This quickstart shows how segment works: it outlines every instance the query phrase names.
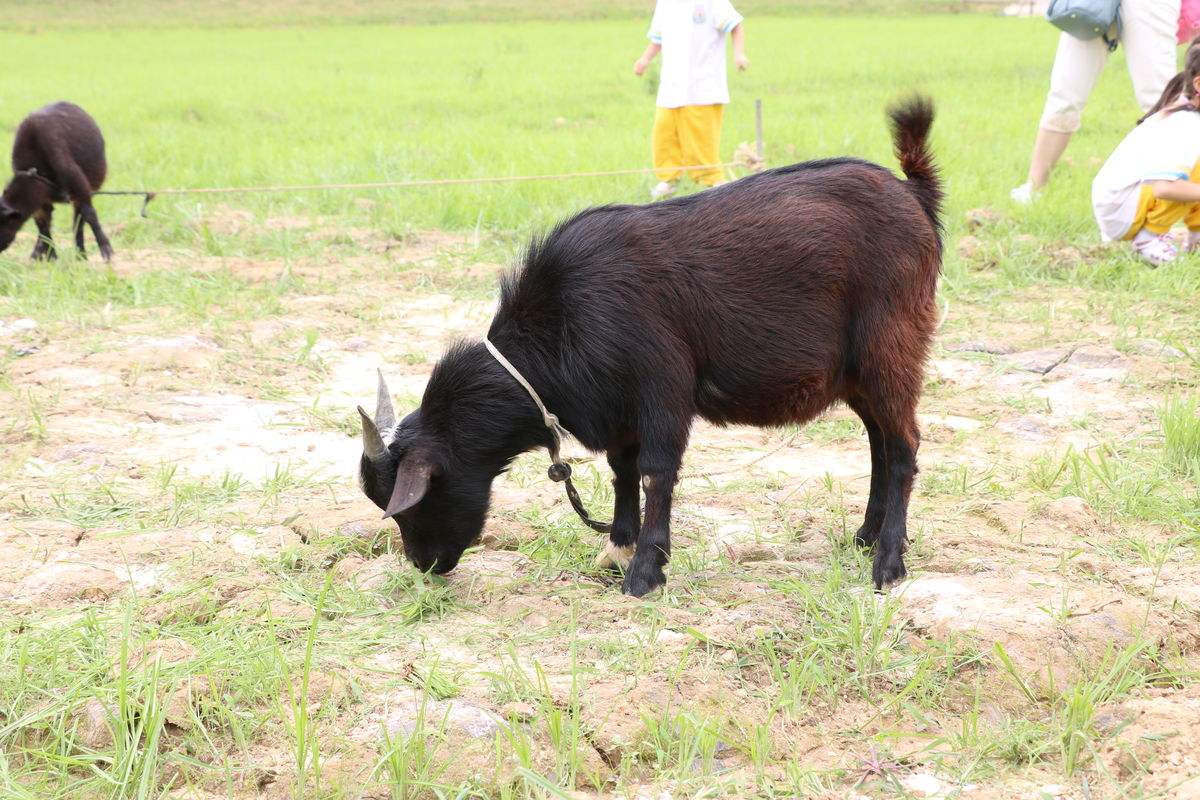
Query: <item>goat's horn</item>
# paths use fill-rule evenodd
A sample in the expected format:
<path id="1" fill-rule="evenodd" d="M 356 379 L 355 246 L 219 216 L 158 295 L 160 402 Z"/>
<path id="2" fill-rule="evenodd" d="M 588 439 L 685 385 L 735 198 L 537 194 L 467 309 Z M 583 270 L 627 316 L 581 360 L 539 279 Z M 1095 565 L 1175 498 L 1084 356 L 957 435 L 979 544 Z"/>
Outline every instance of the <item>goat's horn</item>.
<path id="1" fill-rule="evenodd" d="M 363 439 L 363 451 L 368 460 L 374 462 L 380 461 L 385 455 L 386 449 L 378 428 L 363 408 L 358 405 L 358 410 L 361 415 Z"/>
<path id="2" fill-rule="evenodd" d="M 387 387 L 381 370 L 378 370 L 378 383 L 376 408 L 374 422 L 378 429 L 395 427 L 395 416 L 389 391 Z"/>

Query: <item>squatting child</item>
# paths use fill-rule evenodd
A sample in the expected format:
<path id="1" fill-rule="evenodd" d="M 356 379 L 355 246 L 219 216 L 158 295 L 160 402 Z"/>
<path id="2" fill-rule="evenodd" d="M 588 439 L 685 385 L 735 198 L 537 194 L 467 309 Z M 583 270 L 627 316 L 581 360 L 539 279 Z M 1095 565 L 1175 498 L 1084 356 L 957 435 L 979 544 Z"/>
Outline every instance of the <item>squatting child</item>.
<path id="1" fill-rule="evenodd" d="M 1174 260 L 1179 251 L 1168 235 L 1172 226 L 1183 220 L 1189 231 L 1186 246 L 1188 253 L 1200 249 L 1200 37 L 1188 46 L 1184 69 L 1169 82 L 1157 102 L 1113 152 L 1094 180 L 1092 191 L 1093 208 L 1104 241 L 1127 240 L 1142 258 L 1156 266 Z"/>
<path id="2" fill-rule="evenodd" d="M 652 138 L 653 165 L 659 182 L 651 191 L 652 200 L 672 195 L 685 166 L 718 164 L 723 108 L 729 101 L 726 71 L 725 38 L 728 33 L 733 45 L 735 63 L 740 71 L 750 64 L 745 52 L 744 20 L 728 0 L 657 0 L 648 35 L 650 43 L 634 66 L 635 75 L 641 76 L 655 56 L 662 52 L 662 66 Z M 694 181 L 710 187 L 723 181 L 720 168 L 686 170 Z"/>

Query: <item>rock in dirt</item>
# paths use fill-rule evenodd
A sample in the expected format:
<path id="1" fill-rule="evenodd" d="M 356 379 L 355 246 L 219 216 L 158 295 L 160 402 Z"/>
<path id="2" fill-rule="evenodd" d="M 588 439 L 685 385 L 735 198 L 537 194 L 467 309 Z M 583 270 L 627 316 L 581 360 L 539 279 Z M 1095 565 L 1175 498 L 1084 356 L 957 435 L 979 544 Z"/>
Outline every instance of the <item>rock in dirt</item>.
<path id="1" fill-rule="evenodd" d="M 1001 215 L 997 212 L 988 208 L 975 208 L 967 211 L 964 216 L 966 226 L 968 230 L 974 231 L 997 222 L 1001 219 Z"/>
<path id="2" fill-rule="evenodd" d="M 337 672 L 309 671 L 307 691 L 305 696 L 310 714 L 315 713 L 325 706 L 336 708 L 341 706 L 348 700 L 350 693 L 350 687 L 346 677 Z M 299 696 L 303 689 L 305 677 L 301 674 L 294 677 L 292 682 L 295 695 Z"/>
<path id="3" fill-rule="evenodd" d="M 197 658 L 197 652 L 193 646 L 183 640 L 174 638 L 163 638 L 150 641 L 131 649 L 127 654 L 126 671 L 132 673 L 150 668 L 157 664 L 160 669 L 185 663 Z M 114 676 L 120 673 L 121 667 L 119 657 L 111 668 Z"/>
<path id="4" fill-rule="evenodd" d="M 964 235 L 958 241 L 956 248 L 957 255 L 965 260 L 972 260 L 979 254 L 982 244 L 980 239 L 971 235 Z"/>
<path id="5" fill-rule="evenodd" d="M 172 692 L 166 703 L 164 714 L 166 721 L 173 726 L 186 730 L 194 726 L 195 718 L 203 701 L 212 691 L 208 678 L 204 676 L 194 676 L 188 678 Z"/>
<path id="6" fill-rule="evenodd" d="M 961 343 L 947 346 L 946 350 L 950 352 L 975 352 L 996 355 L 1006 355 L 1015 351 L 1011 345 L 1001 343 L 991 342 L 983 340 L 971 340 Z"/>
<path id="7" fill-rule="evenodd" d="M 385 697 L 378 710 L 367 718 L 358 728 L 359 734 L 369 738 L 377 736 L 382 724 L 392 738 L 411 735 L 417 728 L 424 704 L 424 725 L 430 728 L 437 728 L 445 720 L 446 727 L 472 739 L 489 738 L 506 726 L 504 719 L 490 710 L 469 704 L 461 700 L 438 701 L 427 697 L 420 691 L 410 688 L 402 688 Z"/>
<path id="8" fill-rule="evenodd" d="M 1003 432 L 1025 440 L 1037 441 L 1045 439 L 1053 435 L 1054 431 L 1053 426 L 1045 420 L 1030 416 L 1022 416 L 1011 420 L 1002 420 L 997 423 L 997 429 Z"/>
<path id="9" fill-rule="evenodd" d="M 1185 353 L 1181 350 L 1156 339 L 1137 339 L 1129 343 L 1130 350 L 1137 354 L 1166 359 L 1177 359 L 1185 357 Z"/>
<path id="10" fill-rule="evenodd" d="M 1015 369 L 1044 375 L 1049 373 L 1072 356 L 1075 348 L 1067 347 L 1054 347 L 1020 352 L 1012 354 L 1007 357 L 1008 364 Z"/>
<path id="11" fill-rule="evenodd" d="M 43 566 L 23 579 L 14 593 L 16 597 L 27 599 L 36 598 L 39 603 L 48 604 L 66 603 L 79 600 L 97 602 L 107 600 L 121 590 L 122 584 L 115 570 L 106 567 L 70 562 L 53 562 Z"/>
<path id="12" fill-rule="evenodd" d="M 75 725 L 76 741 L 84 746 L 93 750 L 105 750 L 113 745 L 113 734 L 108 722 L 110 714 L 102 702 L 96 698 L 90 698 L 83 705 L 72 714 Z"/>
<path id="13" fill-rule="evenodd" d="M 1047 504 L 1044 509 L 1047 516 L 1067 523 L 1069 527 L 1078 532 L 1087 532 L 1095 529 L 1098 525 L 1097 516 L 1082 498 L 1067 496 L 1053 501 Z"/>

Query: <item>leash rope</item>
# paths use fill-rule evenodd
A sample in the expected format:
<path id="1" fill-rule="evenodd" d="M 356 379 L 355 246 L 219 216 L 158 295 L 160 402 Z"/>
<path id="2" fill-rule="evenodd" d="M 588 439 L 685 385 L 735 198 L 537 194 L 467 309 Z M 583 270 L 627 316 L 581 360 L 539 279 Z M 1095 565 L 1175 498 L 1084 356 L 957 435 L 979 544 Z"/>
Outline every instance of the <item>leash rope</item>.
<path id="1" fill-rule="evenodd" d="M 570 465 L 561 459 L 560 450 L 562 439 L 570 435 L 554 413 L 549 411 L 534 388 L 514 366 L 504 356 L 487 337 L 483 338 L 484 345 L 501 366 L 524 388 L 542 415 L 543 423 L 551 433 L 552 441 L 549 451 L 552 462 L 547 474 L 552 481 L 564 483 L 568 499 L 579 517 L 590 528 L 600 533 L 607 534 L 611 532 L 612 524 L 598 521 L 589 516 L 571 479 L 572 471 Z"/>
<path id="2" fill-rule="evenodd" d="M 155 190 L 97 190 L 92 195 L 121 196 L 143 197 L 141 216 L 148 217 L 148 205 L 158 196 L 177 195 L 242 194 L 404 188 L 527 182 L 618 176 L 652 173 L 656 171 L 653 167 L 562 173 L 464 178 L 419 179 L 398 181 L 227 187 L 170 188 Z M 683 172 L 740 167 L 757 172 L 763 164 L 756 158 L 747 155 L 746 159 L 712 164 L 687 165 L 672 168 Z M 34 178 L 58 189 L 54 183 L 33 168 L 15 173 Z"/>

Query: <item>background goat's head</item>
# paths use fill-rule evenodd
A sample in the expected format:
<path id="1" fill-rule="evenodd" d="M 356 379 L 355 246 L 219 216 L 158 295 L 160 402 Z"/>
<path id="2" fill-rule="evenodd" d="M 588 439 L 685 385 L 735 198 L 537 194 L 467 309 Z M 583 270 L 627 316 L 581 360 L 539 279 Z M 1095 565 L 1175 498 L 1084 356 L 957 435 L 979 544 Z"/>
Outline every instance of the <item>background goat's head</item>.
<path id="1" fill-rule="evenodd" d="M 0 252 L 4 251 L 12 242 L 23 225 L 36 210 L 50 201 L 50 190 L 43 182 L 29 174 L 20 173 L 9 182 L 0 198 Z"/>
<path id="2" fill-rule="evenodd" d="M 485 469 L 452 468 L 448 444 L 422 423 L 421 410 L 414 411 L 397 424 L 388 389 L 380 373 L 375 416 L 371 417 L 359 406 L 363 435 L 363 452 L 360 462 L 360 484 L 367 497 L 396 522 L 400 530 L 406 555 L 418 569 L 442 574 L 454 568 L 465 550 L 480 536 L 486 517 L 493 474 Z"/>

